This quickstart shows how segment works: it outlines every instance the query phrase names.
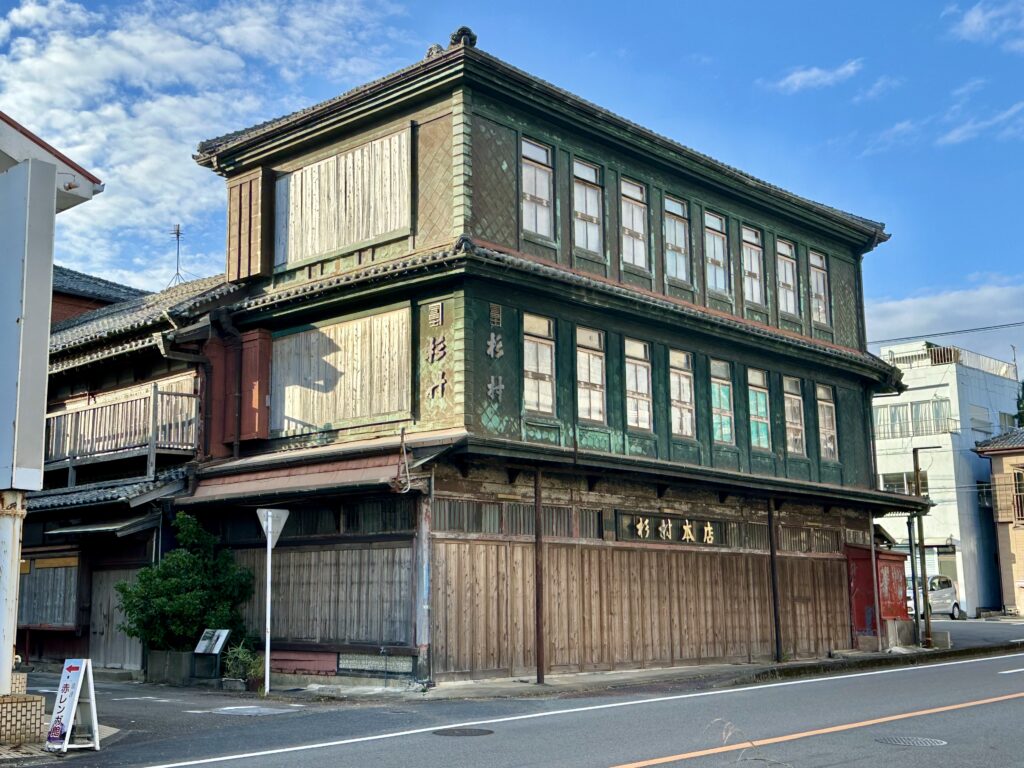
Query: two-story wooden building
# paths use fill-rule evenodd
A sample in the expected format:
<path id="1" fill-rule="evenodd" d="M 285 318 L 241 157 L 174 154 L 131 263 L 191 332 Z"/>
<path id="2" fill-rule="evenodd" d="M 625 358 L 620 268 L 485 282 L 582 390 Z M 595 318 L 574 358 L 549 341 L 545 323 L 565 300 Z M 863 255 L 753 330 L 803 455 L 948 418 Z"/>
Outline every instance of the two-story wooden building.
<path id="1" fill-rule="evenodd" d="M 243 343 L 209 353 L 224 360 L 215 442 L 226 458 L 199 467 L 193 493 L 175 501 L 215 528 L 263 583 L 262 539 L 254 508 L 267 505 L 291 510 L 274 562 L 274 668 L 281 672 L 372 673 L 384 669 L 434 679 L 521 674 L 537 666 L 562 671 L 822 655 L 852 644 L 845 543 L 869 543 L 871 514 L 919 504 L 873 488 L 870 395 L 899 387 L 896 371 L 866 351 L 860 259 L 888 237 L 883 225 L 798 197 L 619 117 L 484 53 L 466 28 L 407 69 L 297 113 L 200 144 L 196 160 L 226 178 L 228 199 L 227 280 L 246 291 L 230 315 Z M 246 609 L 254 631 L 263 625 L 260 590 Z"/>

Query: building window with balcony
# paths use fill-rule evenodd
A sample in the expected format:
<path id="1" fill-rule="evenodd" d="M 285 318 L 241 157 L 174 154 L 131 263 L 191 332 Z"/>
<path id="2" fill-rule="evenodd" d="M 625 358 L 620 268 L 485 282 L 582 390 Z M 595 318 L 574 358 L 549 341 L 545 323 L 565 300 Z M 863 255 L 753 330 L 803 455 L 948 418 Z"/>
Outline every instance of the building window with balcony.
<path id="1" fill-rule="evenodd" d="M 683 201 L 666 196 L 664 206 L 664 247 L 665 271 L 667 276 L 685 282 L 690 282 L 689 243 L 688 217 L 687 204 Z"/>
<path id="2" fill-rule="evenodd" d="M 802 386 L 800 379 L 792 377 L 784 377 L 783 381 L 787 452 L 794 456 L 806 456 L 804 416 L 803 411 Z"/>
<path id="3" fill-rule="evenodd" d="M 647 217 L 646 188 L 639 184 L 623 179 L 621 183 L 621 225 L 622 257 L 623 263 L 644 270 L 648 270 L 647 243 Z"/>
<path id="4" fill-rule="evenodd" d="M 732 388 L 731 364 L 723 361 L 711 360 L 710 365 L 713 435 L 714 442 L 722 444 L 734 444 L 735 440 L 734 431 L 734 420 Z"/>
<path id="5" fill-rule="evenodd" d="M 725 218 L 710 212 L 705 212 L 704 219 L 705 241 L 706 279 L 708 290 L 726 294 L 730 292 L 728 249 L 728 243 Z"/>
<path id="6" fill-rule="evenodd" d="M 652 430 L 651 403 L 651 370 L 649 345 L 644 342 L 625 339 L 627 426 L 645 430 Z"/>
<path id="7" fill-rule="evenodd" d="M 823 254 L 813 251 L 809 251 L 812 318 L 815 322 L 827 325 L 830 323 L 830 304 L 826 258 Z"/>
<path id="8" fill-rule="evenodd" d="M 573 215 L 574 221 L 574 243 L 577 248 L 596 254 L 601 254 L 602 248 L 601 240 L 602 232 L 602 190 L 600 184 L 600 171 L 597 166 L 577 160 L 573 163 L 574 175 Z"/>
<path id="9" fill-rule="evenodd" d="M 670 366 L 670 391 L 672 435 L 693 439 L 695 435 L 694 400 L 692 362 L 692 357 L 690 353 L 671 349 L 669 358 Z"/>
<path id="10" fill-rule="evenodd" d="M 535 234 L 547 239 L 552 239 L 553 227 L 553 171 L 550 148 L 523 138 L 521 146 L 522 204 L 523 227 L 524 231 Z"/>
<path id="11" fill-rule="evenodd" d="M 524 385 L 523 389 L 524 407 L 526 411 L 549 415 L 555 414 L 555 375 L 554 322 L 549 318 L 528 314 L 523 315 L 524 332 Z"/>
<path id="12" fill-rule="evenodd" d="M 794 243 L 779 239 L 776 243 L 776 262 L 779 311 L 783 313 L 798 317 L 800 313 L 799 304 L 799 286 L 797 264 Z"/>
<path id="13" fill-rule="evenodd" d="M 834 398 L 834 391 L 832 387 L 823 385 L 816 385 L 816 393 L 818 420 L 819 442 L 821 459 L 827 461 L 838 461 L 838 452 L 836 414 Z"/>
<path id="14" fill-rule="evenodd" d="M 605 366 L 604 335 L 602 331 L 579 327 L 576 332 L 577 346 L 577 398 L 578 418 L 582 420 L 601 423 L 605 423 Z"/>
<path id="15" fill-rule="evenodd" d="M 760 231 L 749 227 L 742 227 L 743 251 L 742 255 L 744 278 L 744 297 L 747 302 L 760 305 L 764 305 L 763 270 L 763 258 L 762 235 Z"/>
<path id="16" fill-rule="evenodd" d="M 760 450 L 771 451 L 769 407 L 769 395 L 767 374 L 764 370 L 748 369 L 748 393 L 751 448 Z"/>

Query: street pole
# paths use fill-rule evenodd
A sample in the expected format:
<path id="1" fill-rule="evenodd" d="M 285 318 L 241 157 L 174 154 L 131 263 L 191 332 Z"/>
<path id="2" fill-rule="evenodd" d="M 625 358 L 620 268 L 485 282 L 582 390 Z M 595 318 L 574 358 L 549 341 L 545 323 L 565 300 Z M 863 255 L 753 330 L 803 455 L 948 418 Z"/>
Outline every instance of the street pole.
<path id="1" fill-rule="evenodd" d="M 926 565 L 926 553 L 923 520 L 923 513 L 917 512 L 917 526 L 921 579 L 921 585 L 924 621 L 924 630 L 923 647 L 932 648 L 931 620 L 928 593 L 928 579 Z M 914 473 L 915 495 L 921 496 L 920 468 L 919 463 L 919 451 L 924 450 L 940 449 L 942 446 L 925 446 L 912 449 Z"/>
<path id="2" fill-rule="evenodd" d="M 535 535 L 534 549 L 535 567 L 535 582 L 534 586 L 535 596 L 535 646 L 536 668 L 536 684 L 543 684 L 545 679 L 545 670 L 546 662 L 545 657 L 544 616 L 544 571 L 543 567 L 544 551 L 542 501 L 542 480 L 541 471 L 538 466 L 534 476 L 534 513 Z"/>
<path id="3" fill-rule="evenodd" d="M 774 657 L 776 662 L 781 663 L 783 659 L 782 629 L 781 624 L 778 573 L 777 545 L 775 511 L 777 503 L 775 499 L 769 499 L 768 506 L 769 559 L 771 583 L 772 609 L 774 636 Z"/>
<path id="4" fill-rule="evenodd" d="M 264 695 L 268 695 L 270 691 L 271 619 L 271 588 L 272 566 L 272 553 L 274 542 L 273 531 L 274 513 L 267 514 L 266 525 L 266 539 L 267 543 L 266 556 L 265 612 Z"/>
<path id="5" fill-rule="evenodd" d="M 869 513 L 870 535 L 870 545 L 872 580 L 873 592 L 875 625 L 877 641 L 877 649 L 880 654 L 883 650 L 883 644 L 881 632 L 881 624 L 877 567 L 876 556 L 876 549 L 874 527 L 874 512 Z"/>
<path id="6" fill-rule="evenodd" d="M 914 528 L 914 515 L 909 515 L 907 519 L 908 545 L 911 570 L 911 584 L 913 611 L 914 644 L 918 646 L 921 642 L 920 613 L 918 595 L 918 581 L 914 542 L 915 533 Z"/>
<path id="7" fill-rule="evenodd" d="M 12 675 L 17 626 L 18 598 L 20 583 L 20 572 L 22 528 L 26 511 L 24 490 L 4 490 L 2 494 L 2 508 L 0 512 L 0 608 L 2 619 L 0 630 L 0 695 L 9 695 L 12 691 Z"/>

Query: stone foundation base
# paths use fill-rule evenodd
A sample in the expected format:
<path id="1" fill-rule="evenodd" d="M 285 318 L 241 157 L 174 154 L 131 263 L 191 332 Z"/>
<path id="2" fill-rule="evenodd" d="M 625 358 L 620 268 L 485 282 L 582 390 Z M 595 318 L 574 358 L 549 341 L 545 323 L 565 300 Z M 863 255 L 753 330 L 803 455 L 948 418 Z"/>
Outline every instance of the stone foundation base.
<path id="1" fill-rule="evenodd" d="M 26 678 L 24 674 L 15 674 L 11 689 L 22 692 L 0 697 L 0 744 L 11 746 L 44 742 L 46 732 L 45 703 L 44 696 L 25 695 Z"/>

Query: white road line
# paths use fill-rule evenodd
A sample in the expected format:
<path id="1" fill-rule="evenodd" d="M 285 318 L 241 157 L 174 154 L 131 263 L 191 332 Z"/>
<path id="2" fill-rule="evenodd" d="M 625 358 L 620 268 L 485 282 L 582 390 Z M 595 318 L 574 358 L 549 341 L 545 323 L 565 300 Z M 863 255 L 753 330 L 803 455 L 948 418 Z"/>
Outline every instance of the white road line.
<path id="1" fill-rule="evenodd" d="M 690 699 L 749 692 L 904 672 L 923 671 L 944 667 L 1002 660 L 1012 658 L 1021 658 L 1024 654 L 1017 653 L 996 656 L 838 675 L 793 680 L 734 688 L 720 689 L 594 705 L 447 724 L 439 724 L 408 730 L 288 747 L 146 766 L 146 768 L 184 768 L 314 750 L 426 734 L 441 729 L 474 727 L 568 715 L 573 714 Z"/>
<path id="2" fill-rule="evenodd" d="M 1018 668 L 1020 669 L 1016 669 L 1006 670 L 998 672 L 998 674 L 1004 674 L 1002 675 L 1008 674 L 1024 672 L 1024 668 Z"/>

